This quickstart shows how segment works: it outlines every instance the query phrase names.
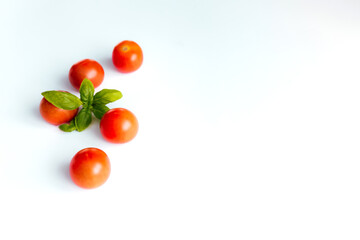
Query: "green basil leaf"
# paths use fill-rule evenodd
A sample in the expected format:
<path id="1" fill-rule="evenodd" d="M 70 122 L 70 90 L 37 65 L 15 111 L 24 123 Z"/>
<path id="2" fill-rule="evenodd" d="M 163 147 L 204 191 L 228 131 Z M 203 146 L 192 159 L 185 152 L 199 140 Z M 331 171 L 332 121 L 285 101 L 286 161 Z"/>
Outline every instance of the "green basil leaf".
<path id="1" fill-rule="evenodd" d="M 92 120 L 92 116 L 90 108 L 82 108 L 78 114 L 75 118 L 75 124 L 77 131 L 79 131 L 80 132 L 84 130 L 91 124 Z"/>
<path id="2" fill-rule="evenodd" d="M 101 120 L 103 116 L 109 109 L 107 106 L 103 105 L 93 105 L 92 112 L 94 113 L 95 117 L 99 119 L 100 120 Z"/>
<path id="3" fill-rule="evenodd" d="M 40 94 L 45 97 L 44 98 L 56 107 L 67 110 L 72 110 L 77 108 L 82 105 L 82 101 L 79 98 L 72 94 L 67 92 L 57 91 L 46 91 Z"/>
<path id="4" fill-rule="evenodd" d="M 80 94 L 80 98 L 84 105 L 91 106 L 93 100 L 94 92 L 94 87 L 92 83 L 89 79 L 85 78 L 82 82 L 79 90 Z"/>
<path id="5" fill-rule="evenodd" d="M 103 89 L 95 94 L 93 101 L 93 105 L 105 105 L 109 103 L 113 102 L 120 99 L 123 96 L 121 92 L 117 90 L 113 89 Z"/>
<path id="6" fill-rule="evenodd" d="M 71 132 L 75 130 L 76 130 L 76 128 L 75 123 L 74 118 L 71 122 L 60 125 L 59 127 L 62 131 L 67 132 Z"/>

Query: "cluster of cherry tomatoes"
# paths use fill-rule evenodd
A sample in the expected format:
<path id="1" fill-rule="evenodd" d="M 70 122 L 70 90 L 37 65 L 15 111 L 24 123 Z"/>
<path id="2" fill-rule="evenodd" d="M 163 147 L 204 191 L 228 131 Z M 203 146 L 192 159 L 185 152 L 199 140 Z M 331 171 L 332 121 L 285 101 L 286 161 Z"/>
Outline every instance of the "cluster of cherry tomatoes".
<path id="1" fill-rule="evenodd" d="M 69 169 L 71 178 L 75 184 L 80 187 L 89 189 L 98 187 L 105 183 L 109 177 L 111 168 L 109 159 L 105 152 L 97 148 L 85 148 L 75 154 L 70 163 Z M 130 111 L 124 108 L 119 108 L 109 109 L 105 106 L 95 105 L 100 109 L 100 113 L 94 115 L 100 119 L 100 131 L 104 139 L 112 143 L 125 143 L 131 141 L 136 135 L 138 131 L 138 122 L 136 116 Z M 75 130 L 76 128 L 76 116 L 81 114 L 86 107 L 93 110 L 93 106 L 88 107 L 88 102 L 93 100 L 84 101 L 85 97 L 81 96 L 81 99 L 74 99 L 84 105 L 81 108 L 76 105 L 72 106 L 71 98 L 67 98 L 69 93 L 65 91 L 59 91 L 61 94 L 54 95 L 51 100 L 45 97 L 41 100 L 39 109 L 42 117 L 49 123 L 55 125 L 67 125 L 68 129 L 72 122 Z M 114 65 L 117 70 L 123 73 L 130 73 L 139 69 L 143 61 L 143 55 L 142 50 L 138 44 L 132 41 L 125 40 L 115 46 L 112 55 L 112 60 Z M 70 68 L 69 75 L 69 81 L 74 88 L 81 92 L 83 82 L 91 80 L 92 89 L 97 87 L 104 81 L 104 69 L 97 61 L 86 59 L 76 63 Z M 98 102 L 107 103 L 111 101 L 111 94 L 102 90 L 103 94 L 99 92 L 102 97 Z M 62 105 L 52 104 L 52 99 L 65 103 Z M 82 122 L 84 118 L 80 118 L 78 125 Z M 92 92 L 91 99 L 94 92 Z"/>

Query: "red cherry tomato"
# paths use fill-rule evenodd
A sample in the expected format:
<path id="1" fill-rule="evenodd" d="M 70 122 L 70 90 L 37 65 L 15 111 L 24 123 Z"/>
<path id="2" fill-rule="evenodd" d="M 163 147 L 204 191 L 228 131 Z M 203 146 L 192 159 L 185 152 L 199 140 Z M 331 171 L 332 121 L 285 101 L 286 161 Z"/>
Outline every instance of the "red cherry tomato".
<path id="1" fill-rule="evenodd" d="M 133 113 L 126 109 L 122 108 L 114 108 L 105 113 L 100 122 L 100 130 L 105 140 L 114 143 L 125 143 L 131 141 L 136 135 L 138 131 L 138 123 L 137 119 Z"/>
<path id="2" fill-rule="evenodd" d="M 109 177 L 111 169 L 110 162 L 108 157 L 106 153 L 99 149 L 95 148 L 86 148 L 79 151 L 71 160 L 69 169 L 71 178 L 74 183 L 80 187 L 83 188 L 89 189 L 98 187 L 105 183 Z"/>
<path id="3" fill-rule="evenodd" d="M 59 125 L 71 121 L 76 115 L 78 111 L 78 109 L 70 110 L 66 110 L 58 108 L 49 102 L 44 98 L 43 97 L 41 101 L 39 107 L 40 113 L 44 120 L 51 124 L 55 125 Z"/>
<path id="4" fill-rule="evenodd" d="M 121 72 L 124 73 L 128 73 L 136 71 L 142 65 L 143 59 L 143 53 L 141 47 L 136 43 L 132 41 L 125 40 L 118 44 L 113 50 L 112 58 L 114 66 Z"/>
<path id="5" fill-rule="evenodd" d="M 79 89 L 82 82 L 85 78 L 89 79 L 93 84 L 95 88 L 99 86 L 102 82 L 104 78 L 104 70 L 102 66 L 97 62 L 93 60 L 87 59 L 81 61 L 76 63 L 70 68 L 69 75 L 69 80 L 71 84 L 72 84 L 74 88 Z"/>

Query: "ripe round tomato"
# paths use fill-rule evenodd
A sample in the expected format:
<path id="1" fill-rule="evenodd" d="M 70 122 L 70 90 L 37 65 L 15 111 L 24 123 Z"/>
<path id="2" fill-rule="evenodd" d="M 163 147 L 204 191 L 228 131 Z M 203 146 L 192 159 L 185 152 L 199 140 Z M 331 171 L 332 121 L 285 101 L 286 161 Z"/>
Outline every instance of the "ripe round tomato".
<path id="1" fill-rule="evenodd" d="M 71 178 L 74 183 L 80 187 L 83 188 L 89 189 L 98 187 L 105 183 L 109 177 L 111 169 L 110 162 L 108 157 L 105 152 L 99 149 L 95 148 L 86 148 L 79 151 L 71 160 L 69 169 Z"/>
<path id="2" fill-rule="evenodd" d="M 136 43 L 132 41 L 125 40 L 118 44 L 113 50 L 112 58 L 114 66 L 121 72 L 124 73 L 128 73 L 136 71 L 142 65 L 143 59 L 143 55 L 141 47 Z"/>
<path id="3" fill-rule="evenodd" d="M 78 111 L 78 109 L 70 110 L 66 110 L 59 108 L 55 106 L 49 102 L 44 98 L 43 97 L 41 101 L 39 107 L 40 113 L 44 120 L 51 124 L 56 125 L 58 125 L 66 123 L 72 120 L 76 115 Z"/>
<path id="4" fill-rule="evenodd" d="M 137 119 L 133 113 L 126 109 L 122 108 L 114 108 L 105 113 L 100 122 L 100 130 L 104 138 L 108 141 L 114 143 L 125 143 L 131 141 L 136 135 L 138 131 L 138 123 Z"/>
<path id="5" fill-rule="evenodd" d="M 72 85 L 77 89 L 79 89 L 82 82 L 85 78 L 89 79 L 93 84 L 95 88 L 99 86 L 102 82 L 104 78 L 104 70 L 102 66 L 97 62 L 93 60 L 87 59 L 81 61 L 76 63 L 70 68 L 69 75 L 69 80 Z"/>

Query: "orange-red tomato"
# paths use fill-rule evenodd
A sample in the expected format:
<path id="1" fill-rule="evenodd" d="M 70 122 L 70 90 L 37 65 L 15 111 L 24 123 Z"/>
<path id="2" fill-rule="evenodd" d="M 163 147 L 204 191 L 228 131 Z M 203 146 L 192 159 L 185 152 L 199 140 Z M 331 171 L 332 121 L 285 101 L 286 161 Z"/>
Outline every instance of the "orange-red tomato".
<path id="1" fill-rule="evenodd" d="M 72 159 L 70 163 L 69 169 L 71 178 L 74 183 L 81 188 L 90 189 L 98 187 L 104 184 L 110 176 L 111 168 L 109 159 L 105 152 L 97 148 L 85 148 L 76 153 Z"/>
<path id="2" fill-rule="evenodd" d="M 114 143 L 125 143 L 131 141 L 136 135 L 138 131 L 138 123 L 137 119 L 133 113 L 126 109 L 122 108 L 114 108 L 105 113 L 100 122 L 100 130 L 105 140 Z"/>
<path id="3" fill-rule="evenodd" d="M 99 86 L 103 81 L 104 77 L 104 70 L 102 66 L 97 62 L 93 60 L 89 59 L 86 59 L 76 63 L 70 68 L 69 75 L 69 80 L 71 84 L 72 84 L 74 88 L 79 89 L 82 82 L 85 78 L 89 79 L 93 84 L 95 88 Z"/>
<path id="4" fill-rule="evenodd" d="M 141 48 L 137 43 L 133 41 L 125 40 L 120 43 L 113 48 L 112 58 L 114 66 L 121 72 L 124 73 L 128 73 L 133 72 L 140 68 L 142 64 L 143 60 L 143 53 Z"/>
<path id="5" fill-rule="evenodd" d="M 61 109 L 55 106 L 49 102 L 44 98 L 43 97 L 41 101 L 39 107 L 40 113 L 44 120 L 51 124 L 56 125 L 58 125 L 66 123 L 72 120 L 76 115 L 78 111 L 78 109 L 71 110 L 67 110 Z"/>

